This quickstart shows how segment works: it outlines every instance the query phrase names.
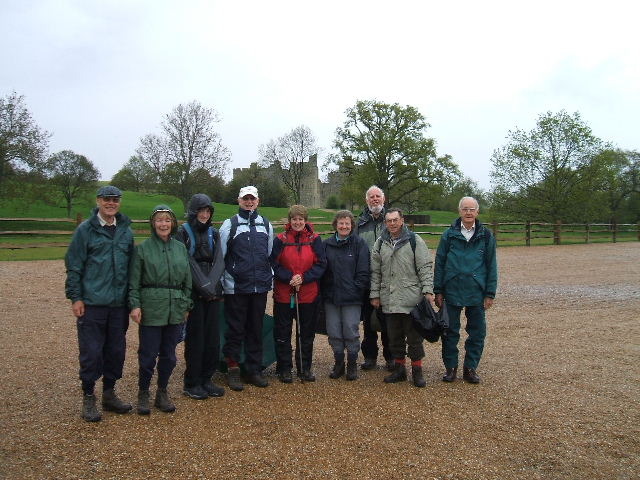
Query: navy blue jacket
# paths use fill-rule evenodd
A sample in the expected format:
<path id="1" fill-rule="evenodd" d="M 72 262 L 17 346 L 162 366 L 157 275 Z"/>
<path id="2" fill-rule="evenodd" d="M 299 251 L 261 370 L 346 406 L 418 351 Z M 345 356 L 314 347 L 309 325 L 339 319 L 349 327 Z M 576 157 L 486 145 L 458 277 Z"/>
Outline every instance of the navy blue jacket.
<path id="1" fill-rule="evenodd" d="M 337 306 L 350 305 L 362 305 L 365 291 L 369 289 L 370 279 L 370 252 L 365 240 L 353 234 L 346 239 L 339 242 L 334 234 L 323 242 L 327 260 L 327 267 L 321 283 L 321 290 L 323 301 L 331 303 Z"/>

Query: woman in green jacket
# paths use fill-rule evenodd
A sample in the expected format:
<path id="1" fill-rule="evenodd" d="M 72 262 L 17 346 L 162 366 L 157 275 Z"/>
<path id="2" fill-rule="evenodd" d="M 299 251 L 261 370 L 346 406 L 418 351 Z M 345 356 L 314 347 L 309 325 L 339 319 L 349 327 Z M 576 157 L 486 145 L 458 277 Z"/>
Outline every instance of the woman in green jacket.
<path id="1" fill-rule="evenodd" d="M 181 336 L 183 324 L 192 305 L 191 294 L 192 282 L 187 251 L 184 245 L 173 238 L 177 230 L 177 219 L 172 210 L 166 205 L 160 205 L 154 208 L 150 219 L 151 237 L 136 247 L 131 267 L 129 287 L 129 301 L 131 319 L 139 325 L 139 388 L 137 412 L 142 415 L 150 414 L 149 395 L 149 387 L 157 361 L 158 386 L 154 405 L 163 412 L 174 412 L 175 406 L 166 392 L 170 376 L 176 364 L 175 350 Z"/>

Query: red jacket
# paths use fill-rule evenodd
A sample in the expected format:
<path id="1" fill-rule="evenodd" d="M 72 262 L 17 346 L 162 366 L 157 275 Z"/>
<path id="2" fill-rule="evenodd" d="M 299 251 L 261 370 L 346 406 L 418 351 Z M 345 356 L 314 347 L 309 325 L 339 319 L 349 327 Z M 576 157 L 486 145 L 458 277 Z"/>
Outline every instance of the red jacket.
<path id="1" fill-rule="evenodd" d="M 300 287 L 298 294 L 298 303 L 312 303 L 318 297 L 319 291 L 318 281 L 322 276 L 326 267 L 326 259 L 321 238 L 314 232 L 311 224 L 307 223 L 302 231 L 297 232 L 292 229 L 290 224 L 286 225 L 285 232 L 279 234 L 274 240 L 270 259 L 274 274 L 274 301 L 280 303 L 289 303 L 294 289 L 288 284 L 295 274 L 301 274 L 303 278 L 303 283 Z"/>

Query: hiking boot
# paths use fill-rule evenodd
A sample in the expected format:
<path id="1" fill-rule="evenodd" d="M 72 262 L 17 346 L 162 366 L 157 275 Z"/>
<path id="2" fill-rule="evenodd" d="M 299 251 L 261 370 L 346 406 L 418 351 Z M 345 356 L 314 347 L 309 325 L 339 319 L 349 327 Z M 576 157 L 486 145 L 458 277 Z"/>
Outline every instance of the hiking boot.
<path id="1" fill-rule="evenodd" d="M 150 406 L 150 395 L 149 390 L 139 390 L 138 394 L 137 405 L 137 413 L 140 415 L 148 415 L 151 413 Z"/>
<path id="2" fill-rule="evenodd" d="M 120 399 L 118 397 L 114 389 L 110 389 L 103 391 L 102 400 L 102 404 L 103 410 L 107 411 L 111 411 L 119 414 L 123 414 L 127 413 L 132 410 L 132 405 L 124 402 Z"/>
<path id="3" fill-rule="evenodd" d="M 358 373 L 357 364 L 355 360 L 353 361 L 348 361 L 347 363 L 346 374 L 346 380 L 348 381 L 352 381 L 357 379 L 358 377 Z"/>
<path id="4" fill-rule="evenodd" d="M 154 404 L 156 408 L 163 412 L 168 413 L 175 412 L 176 408 L 169 395 L 166 388 L 157 387 L 157 390 Z"/>
<path id="5" fill-rule="evenodd" d="M 84 420 L 88 422 L 97 422 L 101 420 L 101 415 L 96 406 L 96 399 L 95 395 L 84 394 L 83 397 L 82 413 L 81 415 Z"/>
<path id="6" fill-rule="evenodd" d="M 363 370 L 372 370 L 376 369 L 377 363 L 375 358 L 365 358 L 364 362 L 360 365 Z"/>
<path id="7" fill-rule="evenodd" d="M 264 388 L 268 386 L 269 384 L 268 382 L 261 373 L 257 372 L 258 373 L 247 374 L 246 379 L 247 383 L 260 388 Z"/>
<path id="8" fill-rule="evenodd" d="M 385 361 L 385 367 L 386 371 L 391 372 L 395 369 L 395 363 L 393 359 L 391 359 Z"/>
<path id="9" fill-rule="evenodd" d="M 213 383 L 214 382 L 210 379 L 203 383 L 202 387 L 206 392 L 209 397 L 222 397 L 225 392 L 224 388 Z"/>
<path id="10" fill-rule="evenodd" d="M 203 400 L 209 397 L 208 393 L 203 387 L 199 385 L 188 387 L 185 386 L 183 390 L 183 394 L 193 399 L 199 400 Z"/>
<path id="11" fill-rule="evenodd" d="M 280 382 L 289 384 L 293 382 L 292 372 L 290 370 L 286 370 L 278 373 L 278 378 Z"/>
<path id="12" fill-rule="evenodd" d="M 457 367 L 453 367 L 455 368 L 446 368 L 446 370 L 445 375 L 441 379 L 445 382 L 453 382 L 456 380 L 457 374 Z"/>
<path id="13" fill-rule="evenodd" d="M 463 370 L 463 380 L 469 383 L 477 384 L 481 381 L 474 368 L 464 367 Z"/>
<path id="14" fill-rule="evenodd" d="M 243 391 L 244 387 L 240 374 L 240 367 L 230 367 L 228 370 L 227 379 L 228 385 L 231 390 L 238 391 Z"/>
<path id="15" fill-rule="evenodd" d="M 407 373 L 404 364 L 396 363 L 393 372 L 389 375 L 383 378 L 385 383 L 395 383 L 407 380 Z"/>
<path id="16" fill-rule="evenodd" d="M 426 381 L 424 378 L 423 374 L 422 367 L 416 366 L 412 366 L 412 378 L 413 382 L 416 387 L 422 388 L 426 386 Z"/>
<path id="17" fill-rule="evenodd" d="M 345 365 L 344 361 L 340 361 L 342 362 L 337 362 L 335 363 L 331 372 L 329 375 L 330 378 L 335 379 L 339 378 L 345 374 Z"/>
<path id="18" fill-rule="evenodd" d="M 316 378 L 314 374 L 309 370 L 305 370 L 301 372 L 298 372 L 298 376 L 302 381 L 309 382 L 315 382 Z"/>

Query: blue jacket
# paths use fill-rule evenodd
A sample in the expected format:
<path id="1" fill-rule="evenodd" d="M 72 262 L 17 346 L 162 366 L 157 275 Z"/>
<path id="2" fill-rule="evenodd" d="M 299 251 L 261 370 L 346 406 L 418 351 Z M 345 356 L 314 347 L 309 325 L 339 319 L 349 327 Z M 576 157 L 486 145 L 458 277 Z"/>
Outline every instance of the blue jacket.
<path id="1" fill-rule="evenodd" d="M 259 215 L 257 211 L 250 212 L 239 208 L 239 213 L 233 217 L 224 221 L 220 229 L 220 240 L 222 252 L 225 262 L 225 271 L 222 281 L 224 294 L 237 294 L 266 293 L 272 289 L 273 274 L 269 259 L 273 244 L 273 229 L 268 220 Z M 237 226 L 231 239 L 233 222 L 234 217 L 237 221 Z"/>
<path id="2" fill-rule="evenodd" d="M 327 267 L 321 282 L 321 292 L 323 301 L 331 303 L 337 306 L 350 305 L 361 305 L 365 299 L 365 291 L 369 289 L 370 275 L 370 260 L 369 249 L 365 240 L 357 235 L 353 234 L 346 238 L 348 239 L 337 241 L 335 234 L 323 241 L 327 260 Z"/>
<path id="3" fill-rule="evenodd" d="M 66 297 L 73 302 L 81 300 L 87 305 L 100 306 L 125 306 L 127 301 L 129 266 L 134 247 L 133 233 L 130 228 L 131 221 L 128 217 L 120 213 L 116 214 L 116 227 L 113 239 L 100 224 L 97 216 L 98 208 L 94 208 L 91 217 L 80 224 L 75 231 L 65 257 L 65 263 L 67 275 L 65 287 Z"/>
<path id="4" fill-rule="evenodd" d="M 468 242 L 461 232 L 461 220 L 459 217 L 442 235 L 436 254 L 434 278 L 434 293 L 444 295 L 445 299 L 449 304 L 459 306 L 482 306 L 485 297 L 495 298 L 497 285 L 497 276 L 496 241 L 492 233 L 476 218 L 475 230 L 474 234 Z"/>

